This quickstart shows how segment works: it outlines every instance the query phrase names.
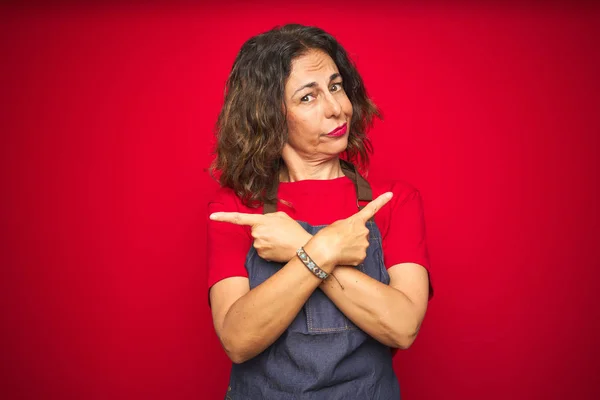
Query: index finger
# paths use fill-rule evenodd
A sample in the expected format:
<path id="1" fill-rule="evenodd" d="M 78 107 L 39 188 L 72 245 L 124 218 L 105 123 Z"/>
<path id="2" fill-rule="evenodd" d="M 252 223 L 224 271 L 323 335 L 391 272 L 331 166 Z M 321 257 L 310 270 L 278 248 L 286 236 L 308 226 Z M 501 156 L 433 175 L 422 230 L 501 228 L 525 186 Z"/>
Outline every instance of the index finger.
<path id="1" fill-rule="evenodd" d="M 368 204 L 361 210 L 354 215 L 364 221 L 365 223 L 371 218 L 386 204 L 390 201 L 393 196 L 393 192 L 386 192 L 375 199 Z"/>
<path id="2" fill-rule="evenodd" d="M 209 218 L 215 221 L 226 222 L 238 225 L 253 226 L 259 223 L 263 215 L 259 214 L 254 214 L 234 212 L 215 212 L 210 215 Z"/>

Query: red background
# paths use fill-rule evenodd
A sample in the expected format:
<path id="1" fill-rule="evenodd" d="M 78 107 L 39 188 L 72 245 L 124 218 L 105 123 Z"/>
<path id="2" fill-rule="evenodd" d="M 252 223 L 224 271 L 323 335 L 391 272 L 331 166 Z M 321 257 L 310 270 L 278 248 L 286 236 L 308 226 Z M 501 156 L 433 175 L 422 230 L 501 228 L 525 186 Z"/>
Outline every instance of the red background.
<path id="1" fill-rule="evenodd" d="M 436 293 L 417 342 L 394 359 L 405 399 L 599 399 L 598 309 L 595 294 L 599 292 L 598 231 L 598 135 L 600 131 L 599 9 L 588 5 L 489 5 L 432 3 L 428 6 L 370 3 L 360 8 L 351 3 L 310 2 L 298 7 L 275 2 L 254 6 L 223 2 L 214 6 L 165 5 L 20 7 L 1 12 L 1 201 L 1 398 L 10 399 L 214 399 L 223 397 L 230 367 L 212 328 L 205 283 L 206 202 L 217 186 L 204 171 L 211 159 L 212 129 L 222 101 L 223 84 L 242 41 L 279 23 L 294 22 L 319 25 L 336 36 L 354 57 L 371 95 L 385 115 L 372 132 L 375 154 L 370 175 L 405 179 L 421 189 L 424 199 Z"/>

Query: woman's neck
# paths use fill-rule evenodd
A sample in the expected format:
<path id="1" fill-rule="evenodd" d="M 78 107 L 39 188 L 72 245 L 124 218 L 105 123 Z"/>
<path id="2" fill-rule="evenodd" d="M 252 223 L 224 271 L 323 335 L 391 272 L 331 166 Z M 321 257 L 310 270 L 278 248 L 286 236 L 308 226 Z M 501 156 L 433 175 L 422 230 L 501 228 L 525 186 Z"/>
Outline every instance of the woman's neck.
<path id="1" fill-rule="evenodd" d="M 326 161 L 310 162 L 305 161 L 299 162 L 289 162 L 292 160 L 284 160 L 284 165 L 280 172 L 280 182 L 292 182 L 306 180 L 326 180 L 338 178 L 344 175 L 340 165 L 339 158 L 337 157 Z"/>

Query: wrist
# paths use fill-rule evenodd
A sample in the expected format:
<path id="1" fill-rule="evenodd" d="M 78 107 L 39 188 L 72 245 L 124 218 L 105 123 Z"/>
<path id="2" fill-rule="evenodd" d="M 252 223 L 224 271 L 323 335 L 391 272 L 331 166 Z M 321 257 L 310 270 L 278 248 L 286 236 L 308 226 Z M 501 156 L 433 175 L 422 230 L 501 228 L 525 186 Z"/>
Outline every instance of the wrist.
<path id="1" fill-rule="evenodd" d="M 338 270 L 338 266 L 334 266 L 328 274 L 328 277 L 325 279 L 320 283 L 319 287 L 323 289 L 327 287 L 328 286 L 332 286 L 332 285 L 336 280 L 337 282 L 337 277 L 335 277 L 334 272 Z"/>
<path id="2" fill-rule="evenodd" d="M 335 267 L 336 263 L 332 258 L 330 252 L 320 244 L 318 240 L 315 240 L 315 237 L 311 237 L 311 239 L 303 246 L 305 251 L 318 266 L 321 269 L 329 274 Z"/>
<path id="3" fill-rule="evenodd" d="M 289 249 L 289 256 L 286 261 L 289 261 L 295 257 L 296 257 L 296 252 L 299 248 L 304 247 L 313 236 L 309 233 L 305 231 L 305 234 L 300 237 L 294 239 L 293 248 L 291 246 Z"/>

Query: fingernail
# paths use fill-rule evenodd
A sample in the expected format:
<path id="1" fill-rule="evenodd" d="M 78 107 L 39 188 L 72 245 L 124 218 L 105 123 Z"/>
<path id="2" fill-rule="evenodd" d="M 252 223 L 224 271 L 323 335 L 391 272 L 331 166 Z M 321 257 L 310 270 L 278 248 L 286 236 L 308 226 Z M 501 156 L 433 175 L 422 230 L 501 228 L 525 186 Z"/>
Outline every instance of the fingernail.
<path id="1" fill-rule="evenodd" d="M 212 213 L 209 217 L 209 219 L 213 220 L 217 219 L 217 218 L 219 214 L 220 213 Z"/>
<path id="2" fill-rule="evenodd" d="M 388 192 L 386 196 L 389 200 L 390 199 L 393 197 L 393 193 L 392 192 Z"/>

